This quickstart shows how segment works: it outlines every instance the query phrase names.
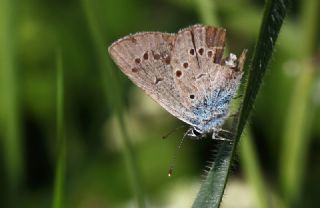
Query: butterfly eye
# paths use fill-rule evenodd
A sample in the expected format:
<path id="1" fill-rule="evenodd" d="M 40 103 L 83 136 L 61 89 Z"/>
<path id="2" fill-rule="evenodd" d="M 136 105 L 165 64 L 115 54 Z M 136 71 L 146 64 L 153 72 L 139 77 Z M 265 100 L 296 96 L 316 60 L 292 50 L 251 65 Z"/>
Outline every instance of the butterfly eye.
<path id="1" fill-rule="evenodd" d="M 208 57 L 211 58 L 213 54 L 213 52 L 212 51 L 208 51 L 207 54 Z"/>
<path id="2" fill-rule="evenodd" d="M 195 97 L 195 95 L 191 94 L 190 97 L 190 99 L 194 99 Z"/>

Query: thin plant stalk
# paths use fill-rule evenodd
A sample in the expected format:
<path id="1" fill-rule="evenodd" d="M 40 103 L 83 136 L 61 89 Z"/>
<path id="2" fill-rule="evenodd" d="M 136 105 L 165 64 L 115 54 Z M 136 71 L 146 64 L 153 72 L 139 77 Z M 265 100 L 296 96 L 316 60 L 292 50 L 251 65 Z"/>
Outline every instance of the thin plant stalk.
<path id="1" fill-rule="evenodd" d="M 53 208 L 59 208 L 63 207 L 63 202 L 65 174 L 66 150 L 66 145 L 64 127 L 64 113 L 63 109 L 64 103 L 64 85 L 63 66 L 62 55 L 60 51 L 58 51 L 56 60 L 57 70 L 57 80 L 56 87 L 57 91 L 56 96 L 56 122 L 57 134 L 56 138 L 57 150 L 56 164 L 55 175 L 54 187 L 53 198 Z"/>
<path id="2" fill-rule="evenodd" d="M 241 153 L 241 159 L 246 177 L 252 189 L 252 193 L 254 193 L 255 203 L 258 208 L 267 208 L 269 202 L 267 199 L 266 194 L 267 192 L 265 188 L 266 187 L 263 180 L 261 171 L 258 160 L 256 155 L 254 146 L 250 132 L 250 127 L 245 131 L 248 132 L 245 136 L 240 146 L 241 148 L 240 155 Z M 206 0 L 198 0 L 196 1 L 200 17 L 200 18 L 205 24 L 217 26 L 218 24 L 218 19 L 215 14 L 215 9 L 216 7 L 214 1 Z"/>
<path id="3" fill-rule="evenodd" d="M 200 190 L 194 202 L 193 207 L 219 207 L 221 202 L 224 191 L 227 181 L 232 159 L 235 153 L 236 147 L 249 116 L 259 90 L 276 42 L 279 33 L 284 19 L 286 15 L 290 1 L 288 0 L 270 0 L 266 2 L 264 14 L 259 36 L 255 49 L 249 73 L 247 85 L 245 92 L 243 104 L 241 106 L 240 115 L 234 119 L 234 142 L 226 143 L 220 145 L 214 162 L 209 170 L 208 175 L 200 188 Z"/>

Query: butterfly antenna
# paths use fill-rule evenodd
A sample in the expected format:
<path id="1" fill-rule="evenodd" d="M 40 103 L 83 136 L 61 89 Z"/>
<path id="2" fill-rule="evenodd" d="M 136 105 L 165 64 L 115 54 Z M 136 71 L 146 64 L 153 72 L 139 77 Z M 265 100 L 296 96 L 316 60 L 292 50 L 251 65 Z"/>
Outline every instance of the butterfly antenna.
<path id="1" fill-rule="evenodd" d="M 182 128 L 186 127 L 186 125 L 181 125 L 183 126 L 177 127 L 175 128 L 163 136 L 162 135 L 162 139 L 165 139 L 173 133 L 178 130 Z"/>
<path id="2" fill-rule="evenodd" d="M 185 138 L 191 129 L 189 129 L 184 135 L 180 141 L 173 156 L 171 164 L 168 172 L 168 176 L 171 177 L 173 174 L 173 170 L 175 166 L 175 163 L 177 158 L 177 154 L 178 152 L 181 148 Z"/>

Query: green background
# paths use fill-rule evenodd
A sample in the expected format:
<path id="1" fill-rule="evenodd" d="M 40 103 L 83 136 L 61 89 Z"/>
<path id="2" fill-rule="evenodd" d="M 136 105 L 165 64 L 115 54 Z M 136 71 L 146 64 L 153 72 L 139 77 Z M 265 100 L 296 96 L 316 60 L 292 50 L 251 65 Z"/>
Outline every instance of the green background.
<path id="1" fill-rule="evenodd" d="M 238 54 L 246 47 L 249 51 L 248 65 L 256 42 L 262 19 L 264 1 L 252 0 L 193 0 L 108 0 L 104 1 L 84 0 L 80 1 L 0 0 L 0 207 L 59 207 L 60 203 L 56 196 L 60 196 L 62 207 L 137 207 L 136 195 L 143 197 L 147 207 L 190 207 L 198 191 L 207 166 L 214 156 L 213 151 L 217 141 L 207 140 L 186 140 L 178 155 L 173 177 L 168 178 L 167 174 L 177 145 L 186 129 L 180 129 L 164 141 L 160 137 L 183 124 L 164 110 L 129 81 L 112 62 L 106 48 L 114 41 L 128 34 L 144 31 L 176 32 L 180 29 L 198 23 L 213 24 L 227 29 L 227 49 Z M 223 200 L 222 207 L 265 207 L 256 195 L 256 183 L 260 183 L 265 192 L 264 198 L 274 207 L 281 207 L 288 199 L 294 207 L 314 207 L 319 204 L 320 184 L 320 88 L 319 65 L 320 61 L 319 26 L 319 15 L 315 12 L 317 17 L 310 17 L 311 11 L 320 11 L 316 0 L 304 1 L 295 0 L 292 4 L 289 15 L 285 22 L 249 123 L 249 128 L 244 133 Z M 64 153 L 60 163 L 62 167 L 61 188 L 54 192 L 55 182 L 59 181 L 56 169 L 56 159 L 62 148 Z M 244 140 L 251 135 L 253 154 L 248 156 Z M 260 177 L 260 182 L 249 178 L 256 172 Z M 62 75 L 57 72 L 63 70 L 63 86 L 57 82 Z M 258 167 L 254 170 L 250 158 L 258 163 Z M 310 73 L 309 77 L 301 81 L 302 77 Z M 57 91 L 60 85 L 63 95 Z M 59 114 L 59 107 L 64 113 Z"/>

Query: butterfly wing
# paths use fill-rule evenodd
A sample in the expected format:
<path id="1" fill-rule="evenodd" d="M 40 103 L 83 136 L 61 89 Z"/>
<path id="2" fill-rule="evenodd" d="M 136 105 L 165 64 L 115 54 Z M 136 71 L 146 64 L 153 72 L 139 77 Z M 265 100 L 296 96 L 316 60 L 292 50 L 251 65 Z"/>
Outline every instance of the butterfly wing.
<path id="1" fill-rule="evenodd" d="M 123 38 L 112 44 L 109 48 L 109 52 L 114 61 L 127 76 L 137 85 L 169 112 L 181 120 L 191 125 L 196 127 L 202 132 L 207 132 L 222 124 L 226 115 L 230 101 L 238 88 L 242 75 L 243 63 L 245 59 L 245 53 L 242 54 L 235 69 L 224 64 L 223 55 L 226 29 L 199 25 L 195 25 L 178 32 L 176 35 L 157 32 L 140 33 Z"/>
<path id="2" fill-rule="evenodd" d="M 191 107 L 197 105 L 199 100 L 203 100 L 212 89 L 217 87 L 214 81 L 218 79 L 219 65 L 223 54 L 225 39 L 225 29 L 221 28 L 209 27 L 211 26 L 206 27 L 201 25 L 195 25 L 178 32 L 172 55 L 172 66 L 176 75 L 174 79 L 183 102 L 186 106 Z"/>
<path id="3" fill-rule="evenodd" d="M 239 85 L 242 74 L 243 63 L 246 55 L 244 53 L 239 60 L 239 64 L 235 68 L 231 68 L 225 64 L 222 58 L 224 50 L 226 29 L 200 25 L 195 25 L 180 31 L 177 35 L 172 57 L 172 66 L 175 73 L 179 72 L 179 76 L 174 76 L 174 81 L 179 92 L 181 101 L 194 115 L 193 125 L 201 132 L 208 132 L 222 124 L 228 111 L 229 104 Z"/>
<path id="4" fill-rule="evenodd" d="M 180 94 L 177 90 L 173 78 L 173 71 L 171 63 L 172 55 L 172 50 L 174 46 L 176 38 L 174 34 L 169 34 L 157 32 L 147 32 L 128 36 L 121 39 L 112 44 L 109 48 L 109 52 L 112 58 L 122 71 L 125 74 L 138 86 L 141 88 L 150 96 L 164 108 L 173 115 L 183 121 L 191 125 L 193 125 L 192 121 L 194 116 L 181 102 Z"/>

